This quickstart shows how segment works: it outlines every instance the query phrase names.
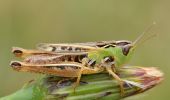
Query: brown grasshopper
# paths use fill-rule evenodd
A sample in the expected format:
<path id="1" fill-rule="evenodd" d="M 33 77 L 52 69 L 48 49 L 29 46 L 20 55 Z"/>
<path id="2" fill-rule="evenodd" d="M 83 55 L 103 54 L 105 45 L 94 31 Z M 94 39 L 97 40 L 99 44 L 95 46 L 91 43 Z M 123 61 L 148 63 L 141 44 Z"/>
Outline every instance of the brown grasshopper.
<path id="1" fill-rule="evenodd" d="M 138 44 L 139 44 L 145 41 L 141 41 L 147 31 L 151 29 L 152 26 L 149 26 L 146 31 L 142 34 L 133 42 L 125 40 L 117 41 L 112 41 L 90 42 L 85 43 L 61 44 L 51 44 L 43 43 L 38 45 L 38 50 L 28 50 L 14 47 L 12 51 L 16 57 L 24 58 L 24 62 L 16 61 L 12 61 L 11 64 L 12 68 L 18 71 L 41 73 L 58 76 L 65 77 L 77 77 L 77 79 L 75 87 L 78 85 L 82 74 L 93 74 L 98 73 L 107 72 L 110 74 L 119 82 L 122 96 L 124 93 L 124 83 L 129 83 L 124 81 L 118 76 L 119 72 L 118 72 L 120 67 L 125 64 L 130 59 L 133 54 L 134 51 Z M 148 37 L 143 40 L 146 40 L 150 38 L 151 37 Z"/>
<path id="2" fill-rule="evenodd" d="M 124 82 L 117 74 L 117 72 L 120 66 L 128 61 L 130 58 L 134 50 L 133 47 L 133 43 L 129 41 L 121 40 L 123 41 L 112 41 L 90 42 L 86 43 L 64 44 L 42 44 L 38 45 L 39 50 L 28 50 L 20 48 L 14 47 L 12 51 L 15 55 L 15 56 L 19 57 L 24 58 L 24 62 L 17 61 L 13 61 L 12 60 L 11 65 L 15 70 L 20 71 L 30 72 L 41 73 L 58 76 L 65 77 L 77 77 L 77 81 L 75 87 L 78 85 L 82 74 L 92 74 L 104 72 L 108 72 L 110 74 L 119 82 L 121 90 L 122 96 L 124 93 L 123 86 Z"/>

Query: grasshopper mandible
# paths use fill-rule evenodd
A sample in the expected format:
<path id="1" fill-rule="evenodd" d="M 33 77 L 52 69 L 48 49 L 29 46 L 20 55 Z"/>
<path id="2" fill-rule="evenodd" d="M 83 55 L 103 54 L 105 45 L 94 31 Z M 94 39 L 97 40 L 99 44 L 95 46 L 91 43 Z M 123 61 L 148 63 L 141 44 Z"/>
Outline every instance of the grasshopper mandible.
<path id="1" fill-rule="evenodd" d="M 133 54 L 137 44 L 141 43 L 142 37 L 144 36 L 145 32 L 142 34 L 133 42 L 125 40 L 116 41 L 112 41 L 90 42 L 86 43 L 60 44 L 53 44 L 43 43 L 38 45 L 38 50 L 28 50 L 20 48 L 15 47 L 12 51 L 17 57 L 25 58 L 23 62 L 17 61 L 13 61 L 12 60 L 11 65 L 14 69 L 18 71 L 22 71 L 40 73 L 59 76 L 64 77 L 77 77 L 77 79 L 75 87 L 78 85 L 82 74 L 92 74 L 104 72 L 108 72 L 110 74 L 119 82 L 122 96 L 124 94 L 124 90 L 123 86 L 125 82 L 118 76 L 118 72 L 117 72 L 122 65 L 126 64 Z M 148 39 L 147 37 L 145 40 Z"/>

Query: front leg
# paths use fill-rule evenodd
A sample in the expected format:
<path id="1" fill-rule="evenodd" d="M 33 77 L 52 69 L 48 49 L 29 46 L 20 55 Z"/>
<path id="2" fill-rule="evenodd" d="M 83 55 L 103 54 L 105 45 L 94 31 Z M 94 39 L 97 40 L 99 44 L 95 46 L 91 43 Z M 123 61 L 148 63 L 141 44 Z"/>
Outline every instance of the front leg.
<path id="1" fill-rule="evenodd" d="M 121 96 L 124 96 L 125 92 L 124 93 L 124 88 L 123 84 L 124 86 L 124 81 L 114 72 L 116 72 L 115 68 L 115 64 L 114 60 L 110 55 L 109 57 L 105 57 L 102 62 L 103 63 L 102 66 L 106 68 L 106 71 L 110 74 L 118 81 L 120 86 Z"/>

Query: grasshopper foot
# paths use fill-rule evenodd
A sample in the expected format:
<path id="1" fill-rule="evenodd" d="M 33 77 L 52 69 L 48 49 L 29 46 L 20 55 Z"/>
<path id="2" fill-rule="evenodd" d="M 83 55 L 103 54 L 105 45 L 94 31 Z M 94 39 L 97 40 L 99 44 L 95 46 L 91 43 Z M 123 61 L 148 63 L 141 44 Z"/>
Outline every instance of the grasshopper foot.
<path id="1" fill-rule="evenodd" d="M 79 84 L 80 83 L 75 82 L 73 85 L 73 93 L 76 93 L 76 89 Z"/>
<path id="2" fill-rule="evenodd" d="M 119 83 L 120 87 L 120 93 L 122 97 L 125 95 L 124 86 L 125 82 L 124 81 L 120 81 Z"/>

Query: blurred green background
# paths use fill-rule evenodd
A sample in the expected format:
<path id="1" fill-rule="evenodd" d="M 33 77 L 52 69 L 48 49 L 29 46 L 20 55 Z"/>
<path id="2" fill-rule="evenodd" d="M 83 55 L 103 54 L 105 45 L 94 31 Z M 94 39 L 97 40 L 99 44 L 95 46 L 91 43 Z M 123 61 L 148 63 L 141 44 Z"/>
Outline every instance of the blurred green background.
<path id="1" fill-rule="evenodd" d="M 27 48 L 35 48 L 36 43 L 47 42 L 53 43 L 64 42 L 86 42 L 90 41 L 113 40 L 119 40 L 121 39 L 134 40 L 150 25 L 156 20 L 157 24 L 152 30 L 151 33 L 158 33 L 158 36 L 146 42 L 137 49 L 135 54 L 133 58 L 130 63 L 134 65 L 149 66 L 155 66 L 159 68 L 165 73 L 165 79 L 162 84 L 151 90 L 147 92 L 142 95 L 131 98 L 131 99 L 136 100 L 167 100 L 169 95 L 170 89 L 170 67 L 169 54 L 170 48 L 169 44 L 170 40 L 170 19 L 170 1 L 166 0 L 0 0 L 0 97 L 7 95 L 17 90 L 24 84 L 30 80 L 36 78 L 38 75 L 30 73 L 25 73 L 13 71 L 9 66 L 9 62 L 14 58 L 11 52 L 11 47 L 16 46 Z"/>

